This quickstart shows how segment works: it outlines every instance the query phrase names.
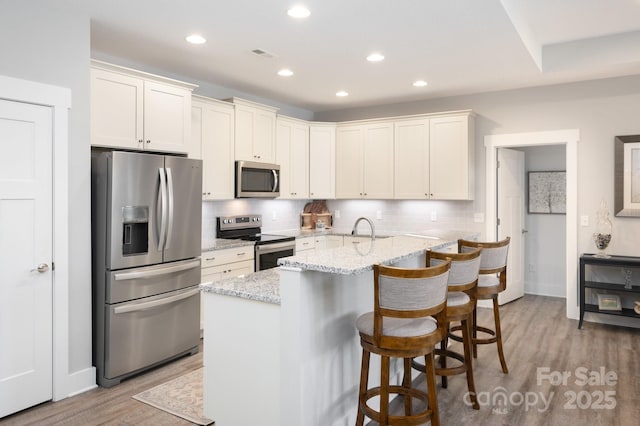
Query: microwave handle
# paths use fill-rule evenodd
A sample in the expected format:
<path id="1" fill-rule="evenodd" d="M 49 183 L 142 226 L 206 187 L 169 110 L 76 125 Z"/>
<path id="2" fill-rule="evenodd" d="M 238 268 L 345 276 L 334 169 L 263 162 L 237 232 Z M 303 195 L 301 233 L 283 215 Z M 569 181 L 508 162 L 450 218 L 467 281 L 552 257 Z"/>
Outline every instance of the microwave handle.
<path id="1" fill-rule="evenodd" d="M 272 192 L 276 192 L 276 191 L 278 187 L 278 174 L 276 170 L 272 170 L 272 172 L 274 179 L 274 183 L 273 187 Z"/>

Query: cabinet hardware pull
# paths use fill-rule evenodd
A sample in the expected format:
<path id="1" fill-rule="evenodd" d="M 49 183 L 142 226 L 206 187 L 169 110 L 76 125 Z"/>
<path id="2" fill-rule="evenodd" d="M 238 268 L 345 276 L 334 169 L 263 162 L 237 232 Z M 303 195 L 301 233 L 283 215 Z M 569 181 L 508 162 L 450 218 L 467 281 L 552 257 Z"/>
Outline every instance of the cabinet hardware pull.
<path id="1" fill-rule="evenodd" d="M 215 257 L 210 257 L 212 258 L 205 258 L 206 261 L 212 261 L 216 259 Z"/>
<path id="2" fill-rule="evenodd" d="M 241 256 L 246 254 L 246 252 L 241 252 L 236 254 L 238 255 L 236 256 Z"/>
<path id="3" fill-rule="evenodd" d="M 145 141 L 143 139 L 139 139 L 138 142 L 140 144 L 141 144 Z"/>
<path id="4" fill-rule="evenodd" d="M 146 143 L 149 144 L 152 142 L 149 140 L 147 140 Z"/>

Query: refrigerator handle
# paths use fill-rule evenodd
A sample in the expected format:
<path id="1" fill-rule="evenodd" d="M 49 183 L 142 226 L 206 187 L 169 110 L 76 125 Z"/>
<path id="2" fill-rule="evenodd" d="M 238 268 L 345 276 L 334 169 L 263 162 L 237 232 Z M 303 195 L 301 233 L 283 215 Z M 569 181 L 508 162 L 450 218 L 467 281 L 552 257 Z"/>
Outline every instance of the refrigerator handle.
<path id="1" fill-rule="evenodd" d="M 189 291 L 183 293 L 168 297 L 158 300 L 146 302 L 137 303 L 133 304 L 127 304 L 123 306 L 119 306 L 114 308 L 114 314 L 118 314 L 134 312 L 146 310 L 160 307 L 165 306 L 169 304 L 177 302 L 193 296 L 200 292 L 200 288 L 196 288 Z"/>
<path id="2" fill-rule="evenodd" d="M 171 168 L 166 168 L 167 181 L 168 203 L 167 233 L 164 248 L 167 249 L 169 248 L 172 239 L 174 216 L 174 188 Z"/>
<path id="3" fill-rule="evenodd" d="M 160 221 L 160 228 L 158 242 L 158 250 L 161 251 L 163 250 L 166 237 L 167 197 L 167 188 L 166 177 L 164 172 L 164 168 L 159 168 L 160 188 L 160 192 L 159 203 L 161 204 L 160 209 L 161 214 Z"/>

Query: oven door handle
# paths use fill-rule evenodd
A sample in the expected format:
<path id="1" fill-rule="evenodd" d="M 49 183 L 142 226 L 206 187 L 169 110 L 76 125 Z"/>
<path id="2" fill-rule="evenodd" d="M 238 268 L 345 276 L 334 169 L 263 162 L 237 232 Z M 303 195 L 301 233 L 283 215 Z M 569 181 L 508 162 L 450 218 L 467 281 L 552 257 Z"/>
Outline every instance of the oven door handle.
<path id="1" fill-rule="evenodd" d="M 271 243 L 260 245 L 255 245 L 255 251 L 265 253 L 276 251 L 283 249 L 295 248 L 295 241 L 289 241 L 287 242 L 275 243 Z"/>
<path id="2" fill-rule="evenodd" d="M 132 304 L 128 304 L 124 306 L 114 308 L 114 314 L 120 314 L 151 309 L 162 306 L 170 304 L 193 296 L 200 292 L 200 288 L 196 288 L 174 296 L 164 298 L 157 300 L 148 302 L 144 302 Z"/>

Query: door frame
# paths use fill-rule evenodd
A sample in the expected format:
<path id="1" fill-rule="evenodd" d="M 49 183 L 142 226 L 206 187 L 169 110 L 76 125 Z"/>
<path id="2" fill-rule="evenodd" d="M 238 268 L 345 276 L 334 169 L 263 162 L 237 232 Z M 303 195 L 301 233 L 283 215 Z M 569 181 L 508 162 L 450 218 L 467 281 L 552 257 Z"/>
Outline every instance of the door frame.
<path id="1" fill-rule="evenodd" d="M 54 401 L 68 397 L 79 389 L 86 389 L 95 385 L 95 368 L 76 374 L 69 371 L 69 258 L 68 218 L 69 208 L 68 172 L 69 164 L 69 139 L 68 134 L 69 110 L 71 106 L 71 89 L 4 76 L 0 76 L 0 98 L 7 100 L 41 105 L 51 107 L 53 112 L 52 146 L 52 205 L 53 224 L 52 237 L 52 301 L 53 305 L 52 324 L 52 381 L 53 385 L 52 394 Z"/>
<path id="2" fill-rule="evenodd" d="M 497 148 L 511 148 L 528 146 L 565 145 L 566 149 L 566 294 L 566 316 L 570 319 L 578 319 L 578 296 L 577 273 L 578 246 L 577 235 L 578 224 L 577 203 L 578 185 L 577 172 L 579 129 L 564 129 L 562 130 L 492 135 L 484 136 L 486 168 L 486 206 L 486 234 L 488 238 L 495 238 L 497 218 Z"/>

